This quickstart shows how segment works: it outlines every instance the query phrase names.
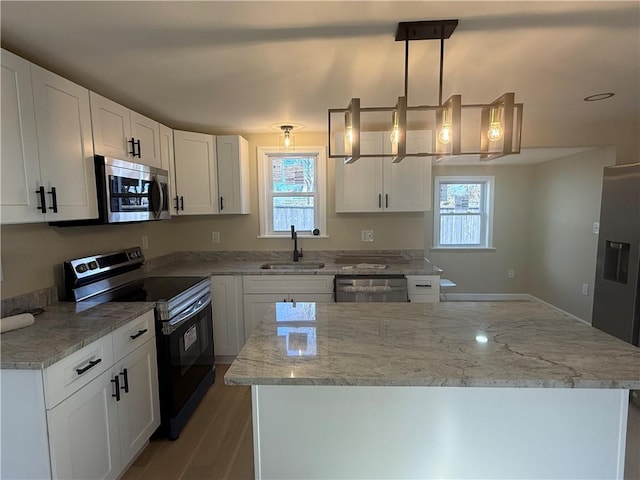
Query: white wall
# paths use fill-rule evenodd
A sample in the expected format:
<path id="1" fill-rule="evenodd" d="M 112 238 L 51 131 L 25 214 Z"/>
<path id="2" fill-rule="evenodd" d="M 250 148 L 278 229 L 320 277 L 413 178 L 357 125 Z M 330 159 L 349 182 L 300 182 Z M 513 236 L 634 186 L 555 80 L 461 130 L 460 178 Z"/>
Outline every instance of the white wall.
<path id="1" fill-rule="evenodd" d="M 528 289 L 530 293 L 590 323 L 592 311 L 598 236 L 593 233 L 593 223 L 599 221 L 603 170 L 605 166 L 615 164 L 615 148 L 603 147 L 536 166 L 532 180 L 535 186 L 532 197 L 532 213 L 530 229 L 530 270 Z M 589 292 L 586 296 L 582 294 L 582 283 L 588 284 Z"/>
<path id="2" fill-rule="evenodd" d="M 457 286 L 451 293 L 528 293 L 527 277 L 529 257 L 529 221 L 531 214 L 531 203 L 533 166 L 493 166 L 489 165 L 475 166 L 435 166 L 433 176 L 449 175 L 480 176 L 490 175 L 495 176 L 493 241 L 494 251 L 437 251 L 431 249 L 433 240 L 433 217 L 432 212 L 425 213 L 425 255 L 431 262 L 445 270 L 443 276 L 455 282 Z M 507 269 L 515 269 L 515 278 L 507 279 Z"/>

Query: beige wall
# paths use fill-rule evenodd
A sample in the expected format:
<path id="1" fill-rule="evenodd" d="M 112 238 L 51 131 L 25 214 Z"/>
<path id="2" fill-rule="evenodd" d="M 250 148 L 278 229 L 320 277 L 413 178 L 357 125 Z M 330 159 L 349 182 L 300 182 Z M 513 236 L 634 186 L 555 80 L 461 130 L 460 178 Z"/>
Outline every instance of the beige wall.
<path id="1" fill-rule="evenodd" d="M 445 270 L 443 276 L 455 282 L 457 286 L 451 293 L 527 293 L 528 254 L 530 249 L 528 227 L 530 215 L 531 178 L 534 166 L 436 166 L 433 171 L 433 176 L 446 175 L 491 175 L 495 177 L 493 240 L 494 251 L 443 251 L 431 250 L 433 238 L 433 220 L 432 211 L 425 214 L 425 251 L 428 259 Z M 507 279 L 507 269 L 515 269 L 515 278 Z"/>
<path id="2" fill-rule="evenodd" d="M 532 294 L 562 309 L 590 322 L 592 311 L 598 236 L 593 233 L 593 223 L 599 221 L 603 167 L 615 163 L 615 149 L 606 147 L 591 150 L 577 155 L 539 165 L 534 169 L 531 223 L 530 227 L 531 241 L 529 290 Z M 584 296 L 581 292 L 583 282 L 589 284 L 589 296 Z"/>
<path id="3" fill-rule="evenodd" d="M 179 250 L 288 250 L 293 248 L 289 239 L 259 239 L 256 148 L 260 146 L 277 146 L 278 134 L 246 135 L 249 142 L 251 186 L 251 215 L 173 217 L 170 221 L 130 224 L 61 228 L 42 224 L 1 226 L 1 255 L 4 280 L 0 285 L 2 299 L 56 284 L 62 286 L 61 265 L 64 260 L 102 252 L 107 252 L 141 244 L 141 236 L 149 236 L 149 250 L 144 253 L 149 259 Z M 328 239 L 299 239 L 299 245 L 305 250 L 372 249 L 421 249 L 423 245 L 423 214 L 335 214 L 334 161 L 329 158 L 327 182 L 328 192 L 327 229 Z M 326 145 L 326 134 L 296 133 L 296 145 Z M 374 229 L 374 242 L 363 243 L 360 239 L 360 229 Z M 211 231 L 221 232 L 221 244 L 212 244 Z"/>

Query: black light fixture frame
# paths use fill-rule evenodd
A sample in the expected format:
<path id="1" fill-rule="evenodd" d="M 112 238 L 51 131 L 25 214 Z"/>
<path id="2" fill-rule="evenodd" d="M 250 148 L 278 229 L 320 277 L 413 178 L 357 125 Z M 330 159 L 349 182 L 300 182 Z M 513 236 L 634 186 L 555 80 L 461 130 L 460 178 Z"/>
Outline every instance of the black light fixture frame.
<path id="1" fill-rule="evenodd" d="M 458 25 L 458 19 L 446 20 L 399 22 L 394 41 L 405 41 L 404 82 L 404 97 L 399 97 L 395 107 L 360 107 L 360 98 L 352 98 L 347 108 L 328 110 L 329 158 L 342 158 L 347 163 L 352 163 L 361 158 L 393 157 L 394 164 L 406 157 L 424 157 L 435 156 L 439 160 L 458 155 L 480 155 L 480 160 L 489 160 L 520 152 L 523 107 L 523 103 L 515 103 L 513 92 L 507 93 L 488 104 L 462 104 L 460 95 L 453 95 L 443 103 L 442 99 L 444 60 L 444 41 L 451 37 Z M 408 72 L 409 42 L 422 40 L 440 40 L 439 73 L 438 106 L 408 106 Z M 450 150 L 446 151 L 436 142 L 436 147 L 433 152 L 406 153 L 406 113 L 412 111 L 435 111 L 437 121 L 441 126 L 445 111 L 450 111 L 453 130 L 453 140 Z M 392 154 L 384 153 L 364 154 L 360 153 L 360 112 L 386 112 L 391 112 L 397 115 L 399 120 L 399 136 L 397 145 Z M 488 129 L 491 110 L 500 108 L 504 115 L 504 134 L 501 151 L 491 151 L 490 141 L 481 134 L 480 151 L 463 151 L 461 144 L 461 117 L 463 109 L 481 109 L 481 133 Z M 337 155 L 331 151 L 331 116 L 337 113 L 344 113 L 346 122 L 352 127 L 352 149 L 349 153 Z"/>

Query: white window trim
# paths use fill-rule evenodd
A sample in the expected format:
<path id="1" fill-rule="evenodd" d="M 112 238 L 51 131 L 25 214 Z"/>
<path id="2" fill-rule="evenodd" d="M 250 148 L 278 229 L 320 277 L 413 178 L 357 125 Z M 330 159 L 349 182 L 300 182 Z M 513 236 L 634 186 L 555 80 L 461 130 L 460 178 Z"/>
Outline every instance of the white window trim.
<path id="1" fill-rule="evenodd" d="M 269 193 L 266 187 L 270 181 L 269 174 L 272 172 L 266 167 L 269 163 L 269 154 L 281 154 L 286 153 L 276 147 L 257 147 L 258 194 L 260 233 L 258 238 L 281 238 L 290 236 L 289 232 L 276 233 L 270 232 L 268 228 L 270 215 L 268 205 L 270 204 L 269 197 Z M 326 180 L 326 147 L 322 146 L 307 146 L 303 147 L 297 147 L 291 154 L 297 156 L 316 156 L 317 160 L 317 168 L 316 172 L 318 190 L 317 194 L 319 219 L 320 225 L 316 227 L 320 230 L 320 235 L 316 236 L 306 232 L 300 232 L 299 238 L 328 238 L 326 230 L 326 213 L 327 209 Z"/>
<path id="2" fill-rule="evenodd" d="M 433 201 L 433 241 L 431 250 L 441 250 L 494 251 L 493 240 L 494 206 L 495 176 L 434 176 Z M 440 191 L 440 183 L 485 183 L 485 191 L 483 197 L 483 215 L 489 218 L 481 225 L 488 230 L 483 234 L 486 238 L 486 244 L 481 244 L 477 246 L 467 244 L 453 245 L 440 245 L 440 203 L 439 199 Z"/>

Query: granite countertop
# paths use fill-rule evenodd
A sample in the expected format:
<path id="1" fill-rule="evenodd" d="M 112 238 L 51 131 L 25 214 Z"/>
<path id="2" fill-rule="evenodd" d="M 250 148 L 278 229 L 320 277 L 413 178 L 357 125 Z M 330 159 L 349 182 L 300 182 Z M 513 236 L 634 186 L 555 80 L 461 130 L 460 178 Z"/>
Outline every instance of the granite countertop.
<path id="1" fill-rule="evenodd" d="M 44 369 L 85 346 L 154 308 L 155 303 L 145 302 L 93 304 L 89 302 L 74 303 L 64 302 L 46 306 L 43 313 L 35 317 L 35 322 L 32 326 L 3 333 L 0 337 L 0 356 L 2 369 Z"/>
<path id="2" fill-rule="evenodd" d="M 299 264 L 318 262 L 323 262 L 325 267 L 318 269 L 274 270 L 259 268 L 262 264 L 272 262 L 289 262 L 293 259 L 285 252 L 235 252 L 217 257 L 204 254 L 200 256 L 192 253 L 184 257 L 179 261 L 148 271 L 147 275 L 160 276 L 200 276 L 223 275 L 332 275 L 341 274 L 352 275 L 373 274 L 440 275 L 443 270 L 421 258 L 417 259 L 405 258 L 402 262 L 398 262 L 392 256 L 385 262 L 386 268 L 360 268 L 356 266 L 369 262 L 336 263 L 334 255 L 323 252 L 308 252 L 300 259 Z M 379 262 L 384 261 L 384 257 L 379 257 Z"/>
<path id="3" fill-rule="evenodd" d="M 608 335 L 545 304 L 534 301 L 507 302 L 448 302 L 436 304 L 352 303 L 323 304 L 305 303 L 278 303 L 257 327 L 225 375 L 225 383 L 235 385 L 321 385 L 491 387 L 600 388 L 640 389 L 640 349 Z"/>

